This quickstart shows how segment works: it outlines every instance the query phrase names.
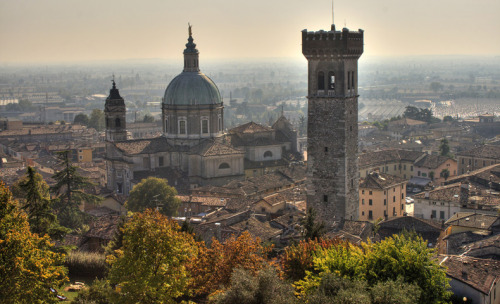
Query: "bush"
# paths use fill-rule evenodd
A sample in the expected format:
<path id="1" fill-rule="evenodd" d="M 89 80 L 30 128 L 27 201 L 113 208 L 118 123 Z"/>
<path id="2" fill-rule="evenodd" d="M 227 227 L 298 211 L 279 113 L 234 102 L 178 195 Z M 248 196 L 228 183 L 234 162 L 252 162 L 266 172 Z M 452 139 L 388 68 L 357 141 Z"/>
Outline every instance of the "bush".
<path id="1" fill-rule="evenodd" d="M 71 275 L 80 275 L 87 276 L 103 278 L 106 272 L 106 259 L 104 254 L 94 252 L 72 251 L 66 258 L 65 262 L 65 266 L 68 267 L 69 273 Z"/>
<path id="2" fill-rule="evenodd" d="M 116 292 L 103 280 L 95 280 L 92 285 L 87 288 L 83 289 L 79 292 L 77 296 L 71 303 L 74 304 L 112 304 L 111 295 Z"/>

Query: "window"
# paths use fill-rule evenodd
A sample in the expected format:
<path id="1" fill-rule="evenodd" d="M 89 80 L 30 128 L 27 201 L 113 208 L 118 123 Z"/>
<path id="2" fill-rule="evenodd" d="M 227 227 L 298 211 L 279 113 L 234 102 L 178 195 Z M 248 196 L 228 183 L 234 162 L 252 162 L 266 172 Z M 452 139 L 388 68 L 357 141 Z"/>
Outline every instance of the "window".
<path id="1" fill-rule="evenodd" d="M 168 119 L 165 119 L 165 124 L 164 129 L 165 133 L 168 133 Z"/>
<path id="2" fill-rule="evenodd" d="M 387 217 L 387 210 L 384 210 L 384 217 Z"/>
<path id="3" fill-rule="evenodd" d="M 325 89 L 325 85 L 324 74 L 323 72 L 319 72 L 318 75 L 318 90 L 323 90 Z"/>
<path id="4" fill-rule="evenodd" d="M 440 211 L 440 219 L 445 219 L 445 212 L 444 211 Z"/>
<path id="5" fill-rule="evenodd" d="M 364 210 L 363 212 L 362 210 L 362 216 L 366 215 L 365 214 Z"/>
<path id="6" fill-rule="evenodd" d="M 143 168 L 148 169 L 149 169 L 149 159 L 148 157 L 144 157 L 143 160 Z"/>
<path id="7" fill-rule="evenodd" d="M 396 197 L 394 195 L 393 197 L 393 202 L 397 201 L 396 200 Z"/>
<path id="8" fill-rule="evenodd" d="M 432 210 L 431 217 L 431 219 L 435 219 L 436 217 L 436 210 Z"/>
<path id="9" fill-rule="evenodd" d="M 324 152 L 327 153 L 328 151 L 328 147 L 324 147 Z"/>
<path id="10" fill-rule="evenodd" d="M 354 89 L 355 89 L 355 71 L 352 71 L 351 74 L 351 88 Z"/>
<path id="11" fill-rule="evenodd" d="M 348 71 L 348 76 L 347 74 L 348 82 L 348 90 L 352 89 L 351 88 L 351 79 L 350 75 L 351 77 L 351 73 L 352 72 Z"/>
<path id="12" fill-rule="evenodd" d="M 404 193 L 401 194 L 401 199 L 404 199 Z"/>
<path id="13" fill-rule="evenodd" d="M 370 189 L 369 194 L 370 195 L 372 195 L 372 191 Z"/>
<path id="14" fill-rule="evenodd" d="M 369 204 L 370 206 L 374 204 L 373 203 L 372 199 L 369 199 Z"/>
<path id="15" fill-rule="evenodd" d="M 329 90 L 335 90 L 335 74 L 333 72 L 329 72 L 328 79 L 329 82 L 328 87 Z"/>
<path id="16" fill-rule="evenodd" d="M 187 134 L 186 125 L 186 120 L 179 120 L 179 134 Z"/>
<path id="17" fill-rule="evenodd" d="M 324 195 L 323 197 L 323 201 L 326 202 L 328 202 L 328 195 Z"/>
<path id="18" fill-rule="evenodd" d="M 394 165 L 394 170 L 397 170 L 397 165 Z"/>
<path id="19" fill-rule="evenodd" d="M 219 127 L 218 131 L 221 132 L 222 132 L 223 127 L 222 126 L 222 119 L 220 115 L 218 118 L 218 123 Z"/>
<path id="20" fill-rule="evenodd" d="M 268 158 L 273 156 L 272 152 L 270 151 L 266 151 L 263 156 L 265 157 L 263 158 Z"/>
<path id="21" fill-rule="evenodd" d="M 401 204 L 401 210 L 404 210 L 404 204 Z"/>
<path id="22" fill-rule="evenodd" d="M 384 199 L 384 205 L 387 205 L 387 201 L 388 200 Z"/>
<path id="23" fill-rule="evenodd" d="M 82 160 L 83 158 L 82 154 L 81 156 L 80 154 L 79 159 Z"/>
<path id="24" fill-rule="evenodd" d="M 115 127 L 121 127 L 121 122 L 120 118 L 116 118 L 115 121 Z"/>
<path id="25" fill-rule="evenodd" d="M 395 192 L 395 186 L 393 189 L 393 192 Z"/>
<path id="26" fill-rule="evenodd" d="M 363 189 L 362 192 L 363 196 L 365 193 L 365 191 Z"/>
<path id="27" fill-rule="evenodd" d="M 203 119 L 201 122 L 202 135 L 203 134 L 207 134 L 209 133 L 208 128 L 209 130 L 208 123 L 208 119 Z"/>
<path id="28" fill-rule="evenodd" d="M 410 169 L 410 171 L 413 171 L 413 166 L 411 166 Z"/>
<path id="29" fill-rule="evenodd" d="M 393 216 L 396 216 L 397 215 L 395 207 L 393 207 Z"/>
<path id="30" fill-rule="evenodd" d="M 230 168 L 229 164 L 224 162 L 225 163 L 221 163 L 219 166 L 219 169 L 226 169 Z"/>
<path id="31" fill-rule="evenodd" d="M 373 219 L 373 215 L 371 210 L 369 210 L 369 212 L 368 219 L 371 220 Z"/>
<path id="32" fill-rule="evenodd" d="M 419 176 L 421 176 L 421 172 L 419 170 L 417 174 Z"/>
<path id="33" fill-rule="evenodd" d="M 362 205 L 366 204 L 365 203 L 364 199 L 362 199 Z"/>
<path id="34" fill-rule="evenodd" d="M 158 160 L 159 166 L 159 167 L 163 167 L 164 165 L 164 157 L 162 156 L 160 156 Z"/>
<path id="35" fill-rule="evenodd" d="M 122 194 L 123 192 L 123 190 L 122 183 L 117 183 L 117 193 Z"/>

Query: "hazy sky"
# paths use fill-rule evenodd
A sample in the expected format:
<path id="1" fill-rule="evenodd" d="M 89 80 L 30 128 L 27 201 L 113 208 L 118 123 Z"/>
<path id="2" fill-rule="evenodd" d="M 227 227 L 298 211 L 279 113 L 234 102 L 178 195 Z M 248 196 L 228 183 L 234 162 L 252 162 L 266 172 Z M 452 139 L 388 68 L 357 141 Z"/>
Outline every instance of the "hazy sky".
<path id="1" fill-rule="evenodd" d="M 301 57 L 301 30 L 329 29 L 331 22 L 331 0 L 77 0 L 0 0 L 0 62 L 32 62 L 77 61 L 140 58 L 157 58 L 180 59 L 187 39 L 187 22 L 193 23 L 193 36 L 203 59 L 277 57 Z M 338 29 L 346 25 L 350 30 L 365 29 L 365 56 L 395 56 L 437 54 L 467 54 L 500 55 L 500 0 L 335 0 L 335 23 Z"/>

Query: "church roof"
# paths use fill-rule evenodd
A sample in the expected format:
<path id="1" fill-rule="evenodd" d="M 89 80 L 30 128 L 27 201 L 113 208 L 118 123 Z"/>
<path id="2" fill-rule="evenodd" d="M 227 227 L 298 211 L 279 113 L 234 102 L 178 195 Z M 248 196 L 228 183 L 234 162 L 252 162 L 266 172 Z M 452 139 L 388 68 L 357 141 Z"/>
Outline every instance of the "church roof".
<path id="1" fill-rule="evenodd" d="M 218 142 L 214 140 L 206 140 L 199 144 L 200 145 L 195 146 L 190 150 L 190 154 L 197 154 L 203 156 L 218 156 L 222 155 L 243 154 L 244 151 L 234 148 L 231 146 Z"/>
<path id="2" fill-rule="evenodd" d="M 256 123 L 252 121 L 252 122 L 247 123 L 234 128 L 229 130 L 229 133 L 245 133 L 245 134 L 261 132 L 266 132 L 273 131 L 273 129 L 269 127 L 259 124 Z"/>
<path id="3" fill-rule="evenodd" d="M 220 104 L 222 100 L 219 90 L 213 81 L 206 75 L 200 72 L 182 72 L 171 81 L 165 92 L 163 104 L 172 105 L 193 105 L 216 104 Z"/>
<path id="4" fill-rule="evenodd" d="M 174 148 L 167 142 L 167 139 L 163 137 L 158 137 L 156 138 L 148 139 L 130 140 L 113 143 L 117 148 L 127 154 L 145 154 L 170 151 Z"/>

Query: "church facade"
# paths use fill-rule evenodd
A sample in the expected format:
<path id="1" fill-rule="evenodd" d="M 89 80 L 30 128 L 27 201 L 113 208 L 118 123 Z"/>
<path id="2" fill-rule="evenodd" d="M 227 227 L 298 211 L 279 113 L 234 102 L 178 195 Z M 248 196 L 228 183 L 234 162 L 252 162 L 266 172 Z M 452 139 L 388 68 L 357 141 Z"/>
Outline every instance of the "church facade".
<path id="1" fill-rule="evenodd" d="M 127 140 L 125 116 L 125 103 L 114 83 L 105 104 L 106 130 L 107 189 L 126 196 L 137 182 L 149 176 L 165 178 L 181 192 L 207 184 L 222 185 L 232 180 L 245 178 L 245 166 L 254 168 L 271 167 L 284 163 L 283 155 L 288 152 L 292 153 L 296 152 L 296 136 L 291 125 L 283 116 L 271 127 L 263 126 L 252 122 L 233 129 L 226 134 L 224 130 L 224 107 L 222 98 L 216 84 L 199 70 L 199 55 L 190 30 L 188 42 L 184 51 L 184 70 L 172 80 L 166 89 L 162 102 L 162 122 L 163 134 L 157 138 Z"/>

